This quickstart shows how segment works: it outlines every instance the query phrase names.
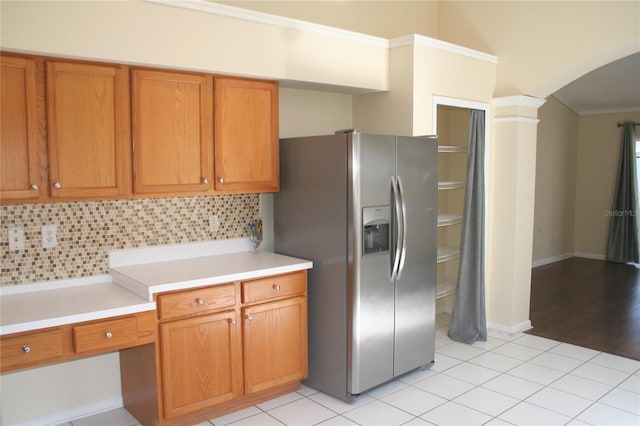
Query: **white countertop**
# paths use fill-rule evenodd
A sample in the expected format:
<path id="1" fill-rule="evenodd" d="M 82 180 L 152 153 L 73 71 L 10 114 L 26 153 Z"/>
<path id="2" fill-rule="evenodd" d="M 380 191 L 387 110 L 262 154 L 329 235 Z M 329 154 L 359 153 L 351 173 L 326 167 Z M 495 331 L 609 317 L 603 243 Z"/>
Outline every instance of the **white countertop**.
<path id="1" fill-rule="evenodd" d="M 121 284 L 136 294 L 151 301 L 155 293 L 192 288 L 208 285 L 212 285 L 298 271 L 311 268 L 314 264 L 310 261 L 268 252 L 261 252 L 255 253 L 246 251 L 216 255 L 116 267 L 110 270 L 111 276 Z"/>
<path id="2" fill-rule="evenodd" d="M 0 287 L 0 335 L 9 334 L 147 311 L 156 309 L 156 304 L 153 300 L 154 293 L 199 287 L 298 271 L 312 268 L 313 262 L 269 252 L 250 252 L 248 239 L 237 239 L 166 246 L 119 250 L 110 253 L 110 275 Z"/>
<path id="3" fill-rule="evenodd" d="M 100 319 L 152 310 L 156 308 L 155 302 L 151 302 L 112 282 L 109 277 L 101 277 L 99 282 L 75 284 L 63 283 L 45 283 L 18 285 L 5 290 L 0 298 L 0 335 L 58 326 L 73 323 Z"/>

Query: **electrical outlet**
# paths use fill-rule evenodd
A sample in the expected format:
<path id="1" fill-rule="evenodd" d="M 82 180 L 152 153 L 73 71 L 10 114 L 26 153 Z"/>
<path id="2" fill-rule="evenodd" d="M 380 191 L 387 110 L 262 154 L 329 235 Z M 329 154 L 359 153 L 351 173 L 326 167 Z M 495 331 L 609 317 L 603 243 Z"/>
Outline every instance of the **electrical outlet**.
<path id="1" fill-rule="evenodd" d="M 23 228 L 18 227 L 16 228 L 8 228 L 9 246 L 9 251 L 17 251 L 24 250 L 24 241 L 25 237 Z"/>
<path id="2" fill-rule="evenodd" d="M 209 218 L 209 229 L 211 233 L 217 233 L 219 230 L 220 223 L 217 215 L 211 215 Z"/>
<path id="3" fill-rule="evenodd" d="M 57 225 L 43 225 L 41 229 L 42 233 L 42 244 L 43 248 L 51 248 L 57 246 Z"/>

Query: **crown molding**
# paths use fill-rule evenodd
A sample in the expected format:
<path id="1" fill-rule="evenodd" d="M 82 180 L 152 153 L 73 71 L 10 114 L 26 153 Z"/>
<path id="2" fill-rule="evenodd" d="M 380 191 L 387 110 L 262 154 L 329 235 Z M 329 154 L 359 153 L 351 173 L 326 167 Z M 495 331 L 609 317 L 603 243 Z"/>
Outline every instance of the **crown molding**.
<path id="1" fill-rule="evenodd" d="M 150 3 L 202 12 L 270 25 L 293 29 L 306 31 L 348 39 L 380 47 L 390 48 L 408 45 L 422 45 L 496 64 L 498 58 L 492 55 L 429 37 L 416 34 L 395 38 L 390 40 L 383 38 L 300 20 L 216 3 L 205 0 L 143 0 Z"/>
<path id="2" fill-rule="evenodd" d="M 508 117 L 498 117 L 493 120 L 496 123 L 526 123 L 535 124 L 539 123 L 540 120 L 536 118 L 526 117 L 514 116 L 510 116 Z"/>
<path id="3" fill-rule="evenodd" d="M 386 39 L 323 25 L 251 10 L 216 3 L 204 0 L 143 0 L 150 3 L 185 9 L 234 18 L 270 25 L 340 37 L 373 45 L 388 48 L 390 42 Z"/>
<path id="4" fill-rule="evenodd" d="M 430 47 L 449 52 L 495 64 L 497 64 L 498 60 L 496 56 L 440 40 L 417 34 L 411 34 L 389 40 L 389 47 L 391 48 L 408 45 L 418 45 Z"/>
<path id="5" fill-rule="evenodd" d="M 545 99 L 536 98 L 531 96 L 521 95 L 514 96 L 510 96 L 493 98 L 492 103 L 495 107 L 526 107 L 533 108 L 537 109 L 543 105 L 546 101 Z"/>

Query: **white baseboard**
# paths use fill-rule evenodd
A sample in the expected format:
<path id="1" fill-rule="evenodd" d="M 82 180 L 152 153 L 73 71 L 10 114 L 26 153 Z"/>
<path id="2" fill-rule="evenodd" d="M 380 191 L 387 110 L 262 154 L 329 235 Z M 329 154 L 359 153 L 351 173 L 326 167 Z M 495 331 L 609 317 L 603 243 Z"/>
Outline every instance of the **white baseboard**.
<path id="1" fill-rule="evenodd" d="M 574 255 L 576 257 L 591 259 L 598 260 L 606 260 L 606 255 L 604 254 L 589 253 L 581 252 L 575 252 Z"/>
<path id="2" fill-rule="evenodd" d="M 542 266 L 560 261 L 573 257 L 585 258 L 589 259 L 600 260 L 606 260 L 606 255 L 602 254 L 591 253 L 581 252 L 573 252 L 571 253 L 566 253 L 542 259 L 537 260 L 532 262 L 532 268 Z"/>
<path id="3" fill-rule="evenodd" d="M 558 255 L 538 260 L 532 262 L 532 268 L 534 268 L 545 265 L 553 263 L 573 257 L 574 257 L 574 253 L 566 253 Z"/>
<path id="4" fill-rule="evenodd" d="M 510 335 L 528 330 L 532 328 L 531 321 L 527 320 L 521 323 L 511 326 L 507 326 L 499 324 L 492 323 L 488 323 L 487 326 L 489 330 L 496 331 L 502 333 L 510 334 Z"/>
<path id="5" fill-rule="evenodd" d="M 31 426 L 35 425 L 48 426 L 58 425 L 82 418 L 123 407 L 123 401 L 122 396 L 118 395 L 108 399 L 85 405 L 65 410 L 40 417 L 23 421 L 19 423 L 15 423 L 14 426 Z"/>

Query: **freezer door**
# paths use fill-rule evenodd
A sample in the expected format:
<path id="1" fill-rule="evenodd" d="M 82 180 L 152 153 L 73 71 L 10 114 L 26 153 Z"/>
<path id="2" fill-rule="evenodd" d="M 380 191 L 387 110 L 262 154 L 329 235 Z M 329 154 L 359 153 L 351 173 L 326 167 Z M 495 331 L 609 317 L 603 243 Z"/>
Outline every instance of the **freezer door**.
<path id="1" fill-rule="evenodd" d="M 389 211 L 392 204 L 391 195 L 391 181 L 395 173 L 395 136 L 357 134 L 352 134 L 350 154 L 351 179 L 349 197 L 349 213 L 350 221 L 349 244 L 350 268 L 349 272 L 350 292 L 349 357 L 348 394 L 358 394 L 393 378 L 394 316 L 394 285 L 391 279 L 390 254 L 391 250 L 381 250 L 377 253 L 365 253 L 362 247 L 367 245 L 363 233 L 363 216 L 364 212 L 377 211 L 371 207 L 380 207 L 379 211 Z M 391 229 L 388 235 L 390 248 L 394 246 L 393 217 L 391 217 Z"/>
<path id="2" fill-rule="evenodd" d="M 395 286 L 395 320 L 394 377 L 418 367 L 431 363 L 434 359 L 435 323 L 436 252 L 437 198 L 437 142 L 436 138 L 418 137 L 398 137 L 397 150 L 397 178 L 400 183 L 402 201 L 405 213 L 405 259 Z"/>

